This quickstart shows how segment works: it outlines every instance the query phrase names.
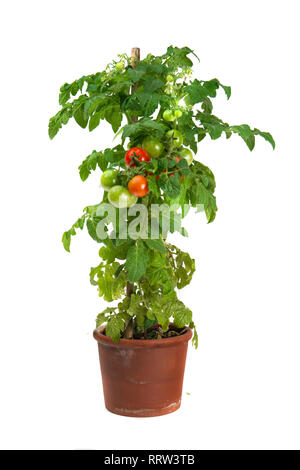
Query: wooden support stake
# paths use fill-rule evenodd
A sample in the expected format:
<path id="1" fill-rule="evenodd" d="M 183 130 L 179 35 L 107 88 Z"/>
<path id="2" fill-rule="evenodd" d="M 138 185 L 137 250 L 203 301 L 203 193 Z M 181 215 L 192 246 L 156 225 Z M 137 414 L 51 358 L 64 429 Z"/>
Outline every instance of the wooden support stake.
<path id="1" fill-rule="evenodd" d="M 138 62 L 140 59 L 140 48 L 132 48 L 131 51 L 131 66 L 134 67 L 135 67 L 137 61 Z"/>
<path id="2" fill-rule="evenodd" d="M 136 66 L 136 64 L 140 59 L 140 49 L 138 48 L 132 48 L 131 51 L 131 66 L 134 67 Z M 137 83 L 131 87 L 131 93 L 134 93 L 138 85 L 138 83 Z M 137 119 L 132 119 L 132 122 L 135 122 L 136 120 Z"/>
<path id="3" fill-rule="evenodd" d="M 131 67 L 135 67 L 137 62 L 140 60 L 140 49 L 138 48 L 132 48 L 131 51 Z M 134 320 L 130 319 L 126 327 L 124 337 L 127 339 L 132 339 L 133 337 L 133 321 Z M 134 291 L 134 284 L 133 284 L 128 281 L 127 283 L 126 290 L 126 294 L 129 298 Z M 136 83 L 131 89 L 131 93 L 134 93 L 136 88 L 137 88 L 138 84 Z M 132 122 L 136 122 L 136 119 L 132 118 Z"/>

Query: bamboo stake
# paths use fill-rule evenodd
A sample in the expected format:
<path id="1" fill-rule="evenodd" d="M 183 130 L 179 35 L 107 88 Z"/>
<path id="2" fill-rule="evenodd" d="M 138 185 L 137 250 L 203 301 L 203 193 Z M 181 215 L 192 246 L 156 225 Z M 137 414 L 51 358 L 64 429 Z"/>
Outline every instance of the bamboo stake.
<path id="1" fill-rule="evenodd" d="M 135 47 L 131 49 L 131 67 L 135 67 L 137 62 L 140 60 L 140 48 L 135 48 Z M 130 319 L 126 327 L 124 337 L 127 339 L 132 339 L 133 337 L 133 321 L 134 320 Z M 126 294 L 129 298 L 130 297 L 134 291 L 134 284 L 133 284 L 128 281 L 126 287 Z M 136 83 L 131 89 L 131 93 L 134 93 L 136 88 L 137 88 L 138 84 Z M 134 122 L 137 120 L 133 117 L 130 121 Z"/>

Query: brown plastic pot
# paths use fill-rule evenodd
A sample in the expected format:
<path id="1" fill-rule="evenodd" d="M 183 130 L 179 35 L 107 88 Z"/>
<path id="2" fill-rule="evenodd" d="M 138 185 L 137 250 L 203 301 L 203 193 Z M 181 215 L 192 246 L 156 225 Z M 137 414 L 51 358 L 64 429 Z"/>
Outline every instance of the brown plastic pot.
<path id="1" fill-rule="evenodd" d="M 180 407 L 185 366 L 188 343 L 192 336 L 192 330 L 188 328 L 185 333 L 179 336 L 155 340 L 135 340 L 121 339 L 119 343 L 114 342 L 104 334 L 105 326 L 95 329 L 93 334 L 98 343 L 99 354 L 102 377 L 105 405 L 110 412 L 120 415 L 134 417 L 152 417 L 167 414 L 175 411 Z"/>

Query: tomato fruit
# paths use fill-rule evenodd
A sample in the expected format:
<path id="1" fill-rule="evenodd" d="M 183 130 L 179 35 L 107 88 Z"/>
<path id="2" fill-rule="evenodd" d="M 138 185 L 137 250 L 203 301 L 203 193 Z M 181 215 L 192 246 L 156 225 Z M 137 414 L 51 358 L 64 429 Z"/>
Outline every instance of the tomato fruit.
<path id="1" fill-rule="evenodd" d="M 182 111 L 178 109 L 176 110 L 165 110 L 163 114 L 163 119 L 166 121 L 170 122 L 174 121 L 182 116 Z"/>
<path id="2" fill-rule="evenodd" d="M 125 65 L 123 61 L 119 61 L 119 62 L 115 64 L 115 69 L 119 72 L 123 71 L 125 67 Z"/>
<path id="3" fill-rule="evenodd" d="M 175 120 L 176 118 L 176 117 L 172 110 L 165 110 L 163 114 L 163 119 L 166 121 L 171 122 Z"/>
<path id="4" fill-rule="evenodd" d="M 135 176 L 129 181 L 128 186 L 130 193 L 137 197 L 142 197 L 146 195 L 149 191 L 148 187 L 147 180 L 143 175 L 139 175 Z"/>
<path id="5" fill-rule="evenodd" d="M 159 157 L 162 153 L 164 149 L 163 145 L 162 144 L 157 138 L 149 136 L 148 136 L 144 138 L 142 145 L 144 150 L 148 153 L 150 157 L 155 158 Z"/>
<path id="6" fill-rule="evenodd" d="M 168 82 L 170 82 L 174 80 L 174 77 L 171 75 L 167 75 L 167 77 L 166 78 Z"/>
<path id="7" fill-rule="evenodd" d="M 176 129 L 172 129 L 168 131 L 167 134 L 168 137 L 172 138 L 174 147 L 176 148 L 181 146 L 183 142 L 183 138 L 181 133 L 177 130 Z"/>
<path id="8" fill-rule="evenodd" d="M 180 110 L 175 110 L 174 113 L 175 118 L 177 119 L 181 117 L 182 115 L 182 111 Z"/>
<path id="9" fill-rule="evenodd" d="M 118 185 L 111 187 L 108 192 L 108 199 L 109 201 L 114 207 L 119 208 L 125 208 L 133 206 L 137 201 L 137 197 L 130 193 L 129 190 L 122 186 Z"/>
<path id="10" fill-rule="evenodd" d="M 137 157 L 140 162 L 145 162 L 150 161 L 150 158 L 147 152 L 147 151 L 142 148 L 138 147 L 134 147 L 127 151 L 125 155 L 125 162 L 128 166 L 132 167 L 136 166 L 136 162 L 133 159 L 133 157 Z"/>
<path id="11" fill-rule="evenodd" d="M 187 148 L 185 148 L 180 151 L 180 156 L 186 160 L 189 166 L 191 164 L 193 160 L 193 155 L 192 151 Z"/>
<path id="12" fill-rule="evenodd" d="M 102 175 L 101 176 L 101 181 L 100 179 L 101 185 L 105 191 L 108 191 L 111 187 L 116 185 L 118 181 L 118 175 L 116 171 L 111 169 L 104 171 Z"/>

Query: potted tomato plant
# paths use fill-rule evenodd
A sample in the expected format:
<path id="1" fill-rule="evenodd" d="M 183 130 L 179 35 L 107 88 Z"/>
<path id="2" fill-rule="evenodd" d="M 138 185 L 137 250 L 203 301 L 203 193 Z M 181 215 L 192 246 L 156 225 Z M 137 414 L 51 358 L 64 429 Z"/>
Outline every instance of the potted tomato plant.
<path id="1" fill-rule="evenodd" d="M 256 136 L 261 136 L 275 148 L 275 143 L 270 133 L 261 131 L 246 124 L 230 125 L 214 115 L 212 100 L 221 88 L 230 99 L 231 89 L 216 79 L 200 80 L 192 76 L 193 57 L 197 57 L 191 49 L 170 46 L 162 56 L 147 55 L 143 60 L 139 60 L 139 49 L 133 49 L 131 57 L 122 54 L 101 72 L 85 76 L 61 87 L 59 95 L 60 110 L 49 121 L 49 135 L 51 140 L 72 116 L 79 126 L 94 131 L 104 119 L 109 123 L 119 142 L 111 148 L 91 151 L 79 167 L 79 175 L 84 182 L 94 169 L 102 172 L 100 179 L 103 192 L 97 201 L 83 210 L 83 214 L 62 237 L 64 248 L 70 252 L 70 243 L 77 230 L 86 227 L 91 238 L 101 245 L 98 260 L 90 272 L 91 284 L 97 287 L 99 296 L 109 303 L 116 302 L 97 315 L 94 336 L 98 343 L 105 401 L 108 410 L 121 415 L 141 417 L 162 415 L 177 410 L 180 405 L 186 355 L 189 339 L 197 348 L 198 338 L 191 310 L 177 297 L 177 291 L 190 283 L 195 269 L 195 261 L 189 255 L 167 241 L 168 232 L 179 232 L 184 236 L 188 236 L 181 222 L 189 208 L 195 208 L 197 213 L 203 210 L 209 224 L 215 219 L 217 208 L 215 194 L 215 180 L 212 171 L 197 159 L 198 144 L 207 137 L 213 140 L 225 135 L 228 140 L 233 134 L 240 136 L 252 152 Z"/>

